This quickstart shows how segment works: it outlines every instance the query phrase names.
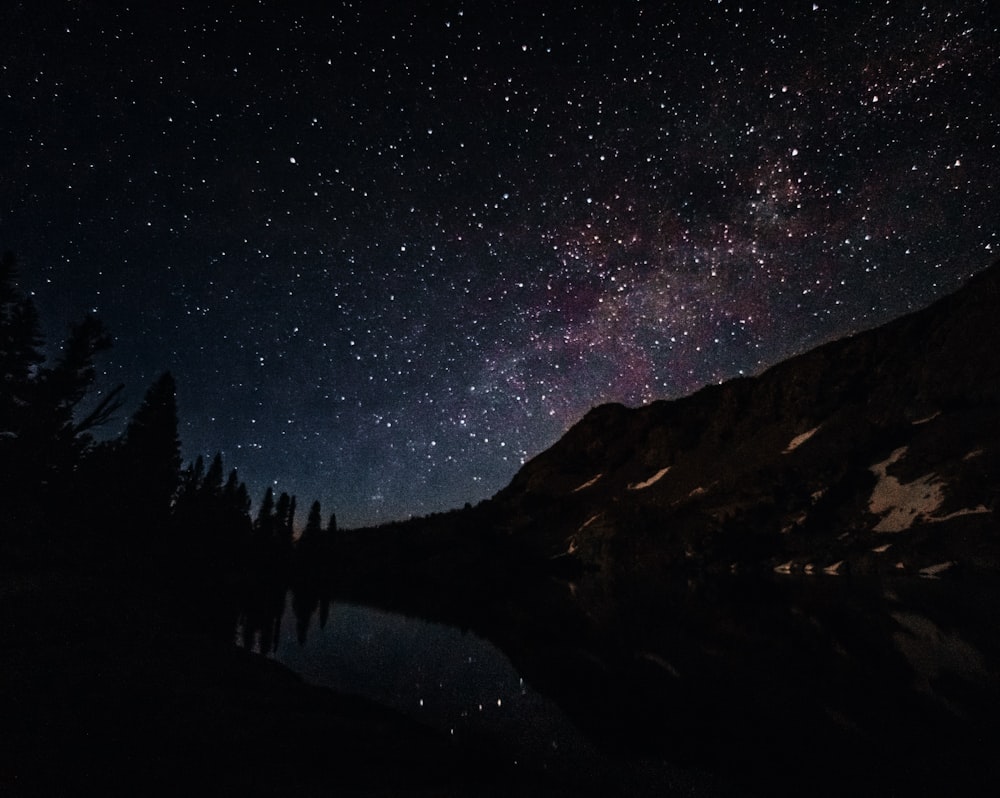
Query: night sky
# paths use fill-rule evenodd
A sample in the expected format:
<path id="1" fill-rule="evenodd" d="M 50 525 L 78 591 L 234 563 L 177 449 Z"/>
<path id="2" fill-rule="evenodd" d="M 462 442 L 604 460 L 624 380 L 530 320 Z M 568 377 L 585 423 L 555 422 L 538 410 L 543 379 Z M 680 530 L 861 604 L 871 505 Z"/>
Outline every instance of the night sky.
<path id="1" fill-rule="evenodd" d="M 347 527 L 473 504 L 506 485 L 523 462 L 551 444 L 593 405 L 613 400 L 636 405 L 761 369 L 826 340 L 879 324 L 951 290 L 998 257 L 999 12 L 990 0 L 975 2 L 527 2 L 135 3 L 5 0 L 0 11 L 0 248 L 18 255 L 22 289 L 34 296 L 52 345 L 82 313 L 96 310 L 116 339 L 100 362 L 102 388 L 125 382 L 129 401 L 111 434 L 118 432 L 156 375 L 169 368 L 177 380 L 184 458 L 221 451 L 258 499 L 268 484 L 299 496 L 300 518 L 315 497 Z"/>

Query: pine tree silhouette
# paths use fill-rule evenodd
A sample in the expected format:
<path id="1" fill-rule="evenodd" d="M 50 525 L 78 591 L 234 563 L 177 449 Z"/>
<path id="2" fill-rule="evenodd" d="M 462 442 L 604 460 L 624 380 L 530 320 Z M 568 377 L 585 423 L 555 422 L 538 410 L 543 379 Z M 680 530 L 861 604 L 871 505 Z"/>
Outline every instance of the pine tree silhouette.
<path id="1" fill-rule="evenodd" d="M 274 539 L 281 542 L 285 536 L 288 523 L 288 518 L 291 505 L 291 496 L 286 492 L 282 492 L 279 496 L 275 508 Z"/>
<path id="2" fill-rule="evenodd" d="M 317 556 L 318 551 L 321 546 L 323 533 L 322 529 L 321 508 L 320 502 L 316 500 L 311 505 L 306 524 L 296 546 L 297 559 L 301 562 Z"/>
<path id="3" fill-rule="evenodd" d="M 227 505 L 236 508 L 238 505 L 238 499 L 237 497 L 239 485 L 239 481 L 237 469 L 233 468 L 230 472 L 224 485 L 222 491 L 222 495 Z M 221 459 L 220 461 L 220 469 L 221 467 Z"/>
<path id="4" fill-rule="evenodd" d="M 221 497 L 223 489 L 223 466 L 221 453 L 216 453 L 206 473 L 202 486 L 202 491 L 206 494 L 213 497 Z"/>
<path id="5" fill-rule="evenodd" d="M 271 555 L 273 547 L 274 532 L 276 523 L 274 494 L 272 486 L 268 486 L 263 497 L 253 528 L 253 546 L 256 559 L 261 562 L 265 562 Z"/>
<path id="6" fill-rule="evenodd" d="M 185 470 L 182 479 L 182 494 L 189 497 L 195 495 L 200 489 L 204 476 L 205 469 L 204 464 L 204 459 L 202 455 L 198 455 L 194 463 L 189 465 Z"/>
<path id="7" fill-rule="evenodd" d="M 72 327 L 62 349 L 62 355 L 52 366 L 46 366 L 42 354 L 43 341 L 37 313 L 31 301 L 22 296 L 16 285 L 17 274 L 13 257 L 7 253 L 0 261 L 0 469 L 5 512 L 0 522 L 0 540 L 9 528 L 31 533 L 46 529 L 49 533 L 64 526 L 73 514 L 70 507 L 84 456 L 94 449 L 90 431 L 107 421 L 120 406 L 121 385 L 98 398 L 94 398 L 95 358 L 112 344 L 100 321 L 91 315 Z"/>
<path id="8" fill-rule="evenodd" d="M 45 361 L 41 349 L 43 343 L 37 311 L 30 299 L 21 296 L 16 287 L 16 270 L 13 256 L 7 252 L 0 261 L 0 426 L 0 438 L 12 438 L 23 425 L 25 414 L 35 399 L 34 379 L 38 366 Z"/>
<path id="9" fill-rule="evenodd" d="M 321 531 L 322 518 L 321 520 L 321 503 L 316 499 L 311 506 L 306 525 L 303 534 L 319 534 Z"/>
<path id="10" fill-rule="evenodd" d="M 130 494 L 126 500 L 131 512 L 130 523 L 147 523 L 161 530 L 169 517 L 172 505 L 180 483 L 180 466 L 181 462 L 174 380 L 170 372 L 165 372 L 149 388 L 142 402 L 127 426 L 122 448 L 124 466 L 127 470 L 124 479 Z"/>
<path id="11" fill-rule="evenodd" d="M 203 576 L 221 579 L 227 574 L 236 574 L 245 568 L 249 559 L 253 540 L 249 496 L 245 485 L 240 482 L 236 469 L 231 470 L 225 484 L 221 481 L 224 470 L 221 452 L 217 453 L 202 478 L 197 477 L 204 469 L 204 460 L 200 455 L 186 471 L 173 514 L 174 535 L 185 557 L 189 559 L 189 569 Z"/>

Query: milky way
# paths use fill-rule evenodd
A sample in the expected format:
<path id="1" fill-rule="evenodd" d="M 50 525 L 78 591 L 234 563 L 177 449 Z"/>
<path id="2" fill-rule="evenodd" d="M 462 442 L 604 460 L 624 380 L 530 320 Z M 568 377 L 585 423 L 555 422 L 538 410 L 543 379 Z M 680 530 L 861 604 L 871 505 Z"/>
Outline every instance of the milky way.
<path id="1" fill-rule="evenodd" d="M 593 405 L 611 400 L 637 405 L 763 368 L 822 341 L 873 326 L 944 294 L 995 258 L 998 241 L 998 20 L 990 2 L 768 3 L 607 3 L 378 3 L 197 3 L 154 12 L 152 6 L 50 1 L 8 6 L 0 94 L 3 188 L 0 247 L 14 251 L 54 342 L 68 320 L 95 309 L 117 339 L 103 366 L 102 387 L 126 382 L 132 407 L 158 372 L 169 368 L 176 377 L 185 458 L 221 451 L 258 496 L 267 484 L 313 500 L 351 526 L 443 510 L 490 496 Z"/>

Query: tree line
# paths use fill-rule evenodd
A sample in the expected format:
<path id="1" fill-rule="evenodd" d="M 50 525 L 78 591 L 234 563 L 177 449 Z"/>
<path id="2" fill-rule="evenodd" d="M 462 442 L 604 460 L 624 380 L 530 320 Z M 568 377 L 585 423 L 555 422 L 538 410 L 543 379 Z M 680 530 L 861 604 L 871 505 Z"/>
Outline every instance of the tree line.
<path id="1" fill-rule="evenodd" d="M 267 488 L 254 518 L 249 490 L 235 468 L 226 473 L 221 452 L 207 463 L 203 456 L 182 468 L 175 381 L 169 371 L 155 379 L 120 436 L 98 441 L 93 434 L 122 408 L 123 385 L 101 391 L 96 384 L 96 360 L 113 342 L 99 319 L 91 314 L 71 327 L 54 360 L 48 361 L 37 308 L 18 288 L 14 256 L 6 253 L 0 262 L 0 502 L 0 558 L 7 560 L 80 556 L 91 552 L 103 557 L 156 557 L 156 561 L 208 573 L 288 565 L 297 557 L 321 557 L 337 530 L 335 514 L 324 525 L 318 500 L 311 505 L 305 528 L 296 542 L 294 532 L 296 497 Z"/>

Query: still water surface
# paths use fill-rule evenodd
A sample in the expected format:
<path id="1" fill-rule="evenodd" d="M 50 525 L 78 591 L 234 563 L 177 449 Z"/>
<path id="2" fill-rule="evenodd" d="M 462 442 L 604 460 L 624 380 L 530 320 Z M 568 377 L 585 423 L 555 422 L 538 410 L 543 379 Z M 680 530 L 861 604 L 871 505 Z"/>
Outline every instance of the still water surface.
<path id="1" fill-rule="evenodd" d="M 289 595 L 273 657 L 311 683 L 368 699 L 400 712 L 459 739 L 472 735 L 493 738 L 516 756 L 548 759 L 574 759 L 594 753 L 591 745 L 551 700 L 539 694 L 524 681 L 506 655 L 490 642 L 469 631 L 360 604 L 333 602 L 322 626 L 317 613 L 310 618 L 305 643 L 301 642 Z"/>
<path id="2" fill-rule="evenodd" d="M 509 653 L 471 631 L 354 603 L 297 604 L 291 594 L 277 606 L 262 649 L 310 682 L 388 706 L 459 740 L 491 741 L 515 761 L 531 761 L 562 770 L 598 769 L 620 775 L 642 771 L 641 783 L 677 784 L 687 774 L 710 773 L 762 795 L 805 779 L 812 794 L 829 793 L 872 779 L 882 788 L 973 785 L 997 773 L 990 753 L 1000 741 L 1000 602 L 993 582 L 938 583 L 828 579 L 801 583 L 730 580 L 649 585 L 611 592 L 598 582 L 564 586 L 489 629 Z"/>

